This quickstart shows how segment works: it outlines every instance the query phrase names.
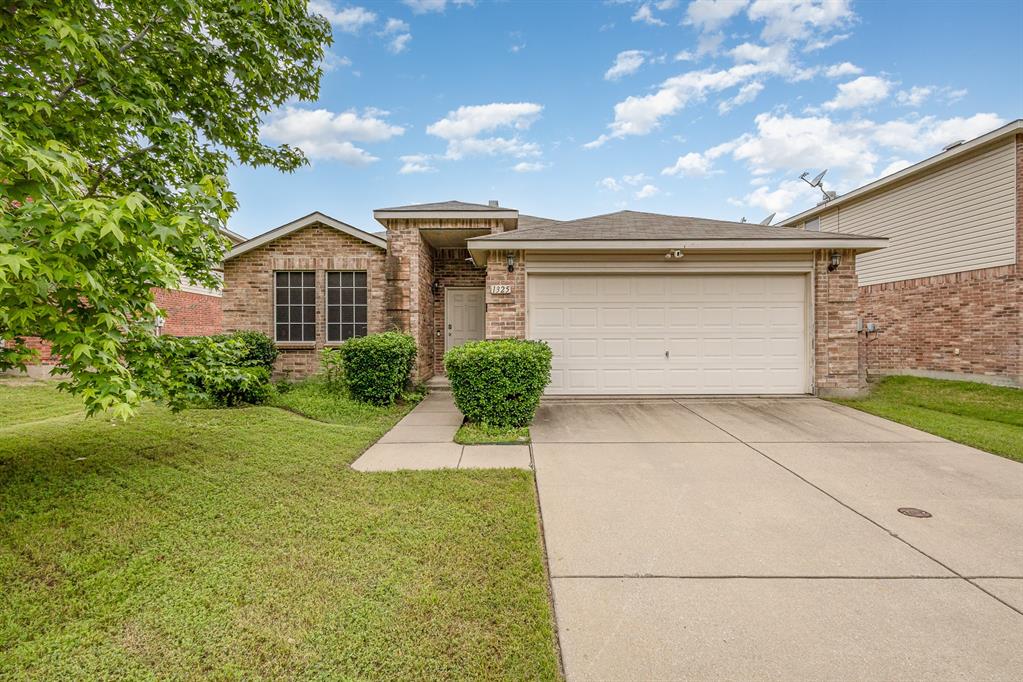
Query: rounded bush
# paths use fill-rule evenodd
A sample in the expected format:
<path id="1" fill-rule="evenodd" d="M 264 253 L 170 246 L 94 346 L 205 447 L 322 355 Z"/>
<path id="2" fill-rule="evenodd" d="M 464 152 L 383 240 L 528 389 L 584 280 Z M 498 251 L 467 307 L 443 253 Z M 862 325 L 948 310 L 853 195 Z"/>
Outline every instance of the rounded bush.
<path id="1" fill-rule="evenodd" d="M 380 405 L 391 404 L 400 396 L 407 384 L 416 356 L 416 343 L 410 335 L 398 332 L 385 332 L 347 340 L 332 353 L 340 357 L 342 368 L 338 378 L 351 397 L 360 401 Z"/>
<path id="2" fill-rule="evenodd" d="M 531 423 L 543 392 L 550 381 L 552 351 L 544 341 L 508 340 L 468 342 L 445 353 L 444 363 L 456 405 L 470 422 L 499 427 L 523 427 Z"/>
<path id="3" fill-rule="evenodd" d="M 258 331 L 245 330 L 221 335 L 220 338 L 229 339 L 236 339 L 242 346 L 240 354 L 240 365 L 250 367 L 262 367 L 272 373 L 279 351 L 276 343 L 266 334 Z"/>

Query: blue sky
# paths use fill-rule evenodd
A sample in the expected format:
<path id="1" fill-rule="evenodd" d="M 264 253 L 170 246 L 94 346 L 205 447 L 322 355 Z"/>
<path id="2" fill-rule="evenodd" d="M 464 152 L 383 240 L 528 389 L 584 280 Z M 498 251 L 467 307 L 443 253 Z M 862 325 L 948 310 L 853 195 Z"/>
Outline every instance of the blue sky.
<path id="1" fill-rule="evenodd" d="M 797 179 L 801 171 L 830 169 L 824 184 L 840 193 L 929 156 L 956 139 L 971 138 L 1023 115 L 1023 2 L 871 2 L 795 0 L 652 0 L 648 2 L 516 2 L 421 0 L 346 3 L 335 0 L 312 0 L 311 7 L 331 20 L 334 35 L 318 102 L 296 102 L 267 117 L 261 134 L 268 143 L 288 142 L 305 150 L 311 165 L 292 174 L 240 167 L 229 175 L 241 206 L 228 225 L 248 237 L 317 210 L 364 229 L 381 229 L 371 216 L 373 208 L 450 199 L 484 202 L 490 198 L 529 214 L 565 219 L 627 209 L 757 222 L 773 211 L 780 217 L 812 206 L 818 195 Z"/>

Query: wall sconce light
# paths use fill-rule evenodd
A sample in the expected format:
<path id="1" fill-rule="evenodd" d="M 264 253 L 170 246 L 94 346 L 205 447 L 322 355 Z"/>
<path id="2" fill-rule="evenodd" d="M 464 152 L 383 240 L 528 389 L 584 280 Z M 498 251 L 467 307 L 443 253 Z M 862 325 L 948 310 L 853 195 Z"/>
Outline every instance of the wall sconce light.
<path id="1" fill-rule="evenodd" d="M 433 295 L 439 294 L 441 290 L 441 285 L 438 279 L 434 279 L 431 284 L 431 291 Z"/>
<path id="2" fill-rule="evenodd" d="M 829 263 L 827 268 L 828 272 L 832 272 L 838 269 L 841 264 L 842 258 L 840 252 L 832 252 L 830 255 Z"/>
<path id="3" fill-rule="evenodd" d="M 515 257 L 513 252 L 508 252 L 507 257 L 507 270 L 509 273 L 514 272 L 515 266 Z"/>

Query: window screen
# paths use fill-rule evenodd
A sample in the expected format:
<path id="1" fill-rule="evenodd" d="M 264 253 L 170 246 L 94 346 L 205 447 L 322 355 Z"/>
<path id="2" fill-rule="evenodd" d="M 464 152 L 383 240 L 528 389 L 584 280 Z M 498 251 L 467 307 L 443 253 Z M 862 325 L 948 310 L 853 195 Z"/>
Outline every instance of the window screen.
<path id="1" fill-rule="evenodd" d="M 819 216 L 818 218 L 814 218 L 805 222 L 805 230 L 810 231 L 820 231 L 820 221 Z"/>
<path id="2" fill-rule="evenodd" d="M 275 320 L 276 340 L 287 342 L 315 342 L 315 272 L 275 272 Z"/>
<path id="3" fill-rule="evenodd" d="M 326 324 L 327 342 L 340 342 L 348 339 L 367 335 L 367 274 L 363 271 L 327 272 L 327 319 Z"/>

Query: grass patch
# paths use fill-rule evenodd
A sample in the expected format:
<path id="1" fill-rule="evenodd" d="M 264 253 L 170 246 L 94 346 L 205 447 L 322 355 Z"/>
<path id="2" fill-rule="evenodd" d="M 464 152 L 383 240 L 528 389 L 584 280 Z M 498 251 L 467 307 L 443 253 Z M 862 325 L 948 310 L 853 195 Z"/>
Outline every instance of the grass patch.
<path id="1" fill-rule="evenodd" d="M 0 391 L 2 395 L 0 402 L 0 429 L 21 424 L 68 415 L 84 415 L 84 406 L 80 398 L 58 390 L 60 382 L 56 380 L 39 380 L 16 377 L 0 378 Z"/>
<path id="2" fill-rule="evenodd" d="M 278 391 L 270 401 L 271 405 L 292 411 L 318 421 L 339 424 L 345 424 L 388 429 L 418 402 L 417 397 L 409 401 L 402 401 L 390 406 L 378 406 L 356 401 L 344 395 L 328 390 L 325 382 L 315 378 L 290 385 L 287 389 Z"/>
<path id="3" fill-rule="evenodd" d="M 894 376 L 885 378 L 875 385 L 867 397 L 860 399 L 834 399 L 835 402 L 896 421 L 942 437 L 1012 459 L 1023 462 L 1023 390 L 971 382 L 939 380 L 906 376 Z"/>
<path id="4" fill-rule="evenodd" d="M 496 427 L 480 424 L 467 423 L 461 426 L 454 436 L 454 442 L 465 445 L 490 444 L 524 444 L 530 441 L 529 427 Z"/>
<path id="5" fill-rule="evenodd" d="M 99 419 L 38 421 L 0 431 L 0 669 L 11 678 L 68 679 L 298 679 L 554 679 L 557 670 L 531 472 L 510 470 L 358 474 L 347 466 L 404 413 L 404 406 L 363 411 L 349 404 L 330 409 L 309 389 L 295 390 L 288 407 L 308 409 L 336 423 L 320 423 L 274 407 L 190 410 L 177 414 L 148 405 L 128 424 Z M 35 388 L 33 398 L 0 384 L 0 406 L 12 399 L 46 408 L 49 388 Z"/>

